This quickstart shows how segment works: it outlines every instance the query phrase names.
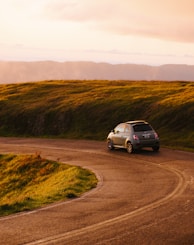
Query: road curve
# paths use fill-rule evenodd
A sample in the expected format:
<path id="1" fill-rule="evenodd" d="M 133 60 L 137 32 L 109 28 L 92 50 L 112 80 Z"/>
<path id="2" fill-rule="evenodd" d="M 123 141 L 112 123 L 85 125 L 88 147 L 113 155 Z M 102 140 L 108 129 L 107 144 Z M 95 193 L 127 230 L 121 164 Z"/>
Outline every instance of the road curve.
<path id="1" fill-rule="evenodd" d="M 99 184 L 96 188 L 79 198 L 63 202 L 59 202 L 40 209 L 0 218 L 0 238 L 1 244 L 9 245 L 26 244 L 30 245 L 45 244 L 66 244 L 70 245 L 109 244 L 113 245 L 128 244 L 185 244 L 194 245 L 194 154 L 166 149 L 161 149 L 160 153 L 154 153 L 148 149 L 135 154 L 130 155 L 124 151 L 120 150 L 116 150 L 112 152 L 107 151 L 105 142 L 87 141 L 44 139 L 8 138 L 0 138 L 0 153 L 40 153 L 42 157 L 84 167 L 93 170 L 96 174 L 99 180 Z"/>

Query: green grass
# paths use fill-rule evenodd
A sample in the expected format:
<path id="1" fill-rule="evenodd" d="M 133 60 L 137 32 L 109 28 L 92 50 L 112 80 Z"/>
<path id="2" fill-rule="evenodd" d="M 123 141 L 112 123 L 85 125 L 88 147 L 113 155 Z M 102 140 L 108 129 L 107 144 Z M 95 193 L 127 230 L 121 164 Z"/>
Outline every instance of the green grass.
<path id="1" fill-rule="evenodd" d="M 0 155 L 0 169 L 1 173 L 0 178 L 0 216 L 6 215 L 22 211 L 30 210 L 36 208 L 44 206 L 44 205 L 58 201 L 76 197 L 97 186 L 97 180 L 94 174 L 88 170 L 82 168 L 56 162 L 41 158 L 40 155 L 18 155 L 8 154 L 6 155 Z"/>
<path id="2" fill-rule="evenodd" d="M 194 134 L 193 124 L 194 118 L 194 82 L 187 82 L 139 81 L 43 81 L 43 82 L 0 85 L 0 135 L 5 136 L 26 136 L 75 138 L 105 140 L 108 133 L 117 123 L 124 121 L 136 119 L 144 119 L 150 122 L 159 133 L 162 145 L 177 148 L 193 150 L 194 146 L 193 136 Z"/>

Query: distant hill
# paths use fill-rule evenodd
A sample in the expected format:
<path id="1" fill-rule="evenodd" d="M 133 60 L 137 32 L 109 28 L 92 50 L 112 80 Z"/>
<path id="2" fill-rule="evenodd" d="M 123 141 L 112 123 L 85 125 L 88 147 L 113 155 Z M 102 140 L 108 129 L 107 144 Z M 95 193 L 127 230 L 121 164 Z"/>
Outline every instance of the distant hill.
<path id="1" fill-rule="evenodd" d="M 0 61 L 0 84 L 9 83 L 26 82 L 48 80 L 70 80 L 74 79 L 79 80 L 144 80 L 180 81 L 194 81 L 194 66 L 188 65 L 174 65 L 150 66 L 146 65 L 126 64 L 116 64 L 87 62 L 56 62 L 52 61 L 32 62 L 10 62 Z"/>

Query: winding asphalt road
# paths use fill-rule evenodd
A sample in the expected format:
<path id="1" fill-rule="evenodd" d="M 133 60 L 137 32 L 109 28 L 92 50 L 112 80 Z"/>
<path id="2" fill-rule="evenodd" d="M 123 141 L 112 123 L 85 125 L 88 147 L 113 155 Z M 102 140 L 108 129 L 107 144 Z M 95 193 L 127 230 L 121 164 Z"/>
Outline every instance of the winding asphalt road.
<path id="1" fill-rule="evenodd" d="M 19 245 L 23 244 L 34 245 L 53 244 L 78 245 L 109 244 L 113 245 L 136 244 L 151 244 L 156 245 L 165 244 L 194 244 L 194 154 L 178 151 L 166 149 L 161 149 L 160 153 L 155 153 L 148 149 L 130 155 L 126 152 L 121 150 L 116 150 L 111 152 L 107 151 L 105 142 L 87 141 L 43 139 L 0 138 L 0 153 L 40 153 L 42 157 L 84 167 L 93 170 L 99 179 L 98 187 L 79 198 L 63 202 L 59 202 L 41 209 L 0 218 L 0 244 L 7 245 Z"/>

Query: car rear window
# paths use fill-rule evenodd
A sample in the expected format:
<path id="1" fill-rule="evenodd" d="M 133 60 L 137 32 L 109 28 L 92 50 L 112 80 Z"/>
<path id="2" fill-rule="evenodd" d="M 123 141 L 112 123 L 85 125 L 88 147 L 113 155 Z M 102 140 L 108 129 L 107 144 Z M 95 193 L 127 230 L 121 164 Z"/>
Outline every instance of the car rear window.
<path id="1" fill-rule="evenodd" d="M 137 124 L 133 126 L 135 132 L 150 131 L 152 130 L 151 126 L 148 124 Z"/>

